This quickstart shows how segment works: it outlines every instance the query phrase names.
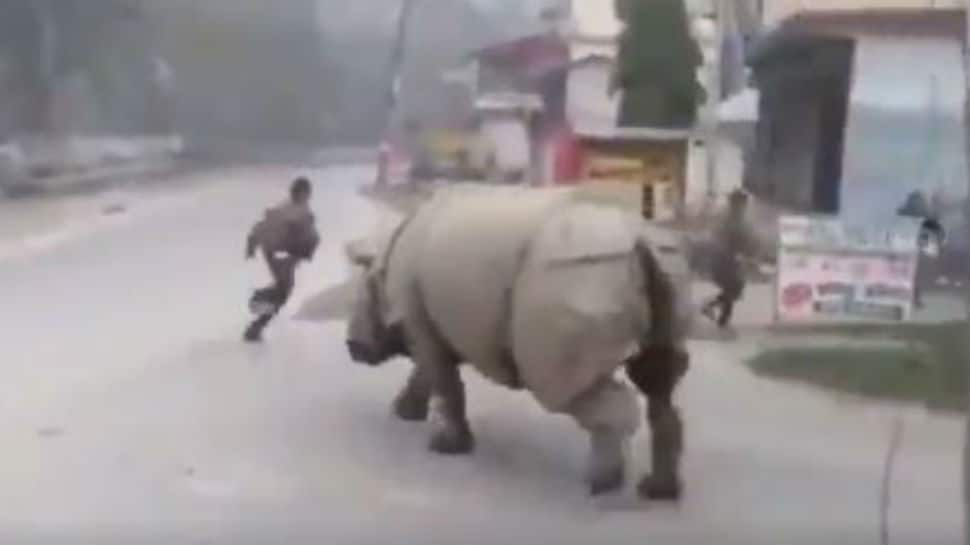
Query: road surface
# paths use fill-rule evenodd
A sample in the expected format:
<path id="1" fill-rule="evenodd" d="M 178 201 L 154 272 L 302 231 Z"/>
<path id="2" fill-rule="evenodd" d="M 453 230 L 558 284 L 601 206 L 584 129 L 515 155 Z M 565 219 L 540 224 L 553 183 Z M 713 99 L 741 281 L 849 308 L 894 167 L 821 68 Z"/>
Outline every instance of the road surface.
<path id="1" fill-rule="evenodd" d="M 686 499 L 677 507 L 638 502 L 631 489 L 614 497 L 590 500 L 581 481 L 586 440 L 568 419 L 543 414 L 529 398 L 470 379 L 470 412 L 479 447 L 472 457 L 442 459 L 425 451 L 425 427 L 392 420 L 387 405 L 408 368 L 400 363 L 378 371 L 350 364 L 343 348 L 342 324 L 282 319 L 270 328 L 266 345 L 249 347 L 240 342 L 249 290 L 267 279 L 259 263 L 242 261 L 244 231 L 267 204 L 281 197 L 298 168 L 266 167 L 211 172 L 167 191 L 123 192 L 72 203 L 74 219 L 14 225 L 0 235 L 0 370 L 0 543 L 236 544 L 263 543 L 523 544 L 878 543 L 879 486 L 892 419 L 901 414 L 907 431 L 894 477 L 890 524 L 894 543 L 960 544 L 960 421 L 915 410 L 864 403 L 754 378 L 739 363 L 757 348 L 745 343 L 694 342 L 692 369 L 679 396 L 687 419 Z M 342 167 L 309 172 L 316 182 L 315 205 L 324 239 L 317 262 L 299 271 L 299 287 L 290 315 L 305 298 L 346 277 L 341 244 L 376 222 L 379 212 L 355 192 L 371 175 L 366 168 Z M 647 467 L 647 437 L 641 432 L 634 445 L 636 475 Z"/>

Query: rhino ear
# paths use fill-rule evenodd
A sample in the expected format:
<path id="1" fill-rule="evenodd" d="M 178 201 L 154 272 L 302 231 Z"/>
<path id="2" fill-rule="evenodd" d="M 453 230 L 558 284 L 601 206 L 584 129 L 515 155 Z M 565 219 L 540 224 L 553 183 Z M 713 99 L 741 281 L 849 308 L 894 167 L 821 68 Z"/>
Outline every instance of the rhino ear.
<path id="1" fill-rule="evenodd" d="M 365 268 L 369 268 L 374 263 L 376 256 L 376 251 L 368 246 L 364 241 L 353 241 L 345 245 L 345 252 L 348 259 L 351 264 Z"/>

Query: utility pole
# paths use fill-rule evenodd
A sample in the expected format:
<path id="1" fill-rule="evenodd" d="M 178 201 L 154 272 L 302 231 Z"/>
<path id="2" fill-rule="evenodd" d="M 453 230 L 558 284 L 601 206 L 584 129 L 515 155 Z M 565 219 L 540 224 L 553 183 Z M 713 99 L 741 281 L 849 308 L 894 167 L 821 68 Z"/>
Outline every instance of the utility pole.
<path id="1" fill-rule="evenodd" d="M 397 18 L 397 26 L 387 72 L 388 76 L 388 87 L 386 91 L 385 116 L 384 125 L 380 135 L 378 166 L 376 185 L 380 187 L 386 185 L 391 151 L 385 141 L 393 124 L 398 104 L 403 75 L 403 69 L 410 17 L 414 7 L 418 0 L 403 0 Z"/>
<path id="2" fill-rule="evenodd" d="M 967 162 L 970 164 L 970 53 L 968 49 L 970 45 L 970 0 L 966 0 L 964 4 L 966 33 L 963 52 L 964 56 L 965 84 L 966 91 L 964 107 L 964 130 Z M 970 543 L 970 406 L 965 416 L 966 422 L 963 468 L 964 499 L 964 543 Z M 970 282 L 965 286 L 968 311 L 970 313 Z M 970 218 L 970 210 L 964 210 L 964 218 Z M 970 206 L 970 197 L 963 202 L 965 207 Z M 970 331 L 970 314 L 968 314 L 967 325 Z M 965 228 L 970 230 L 970 222 L 965 222 Z M 967 386 L 970 395 L 970 380 Z M 964 362 L 964 365 L 970 365 L 970 362 Z M 970 184 L 970 176 L 968 176 L 968 184 Z"/>
<path id="3" fill-rule="evenodd" d="M 706 207 L 711 207 L 715 204 L 717 183 L 718 131 L 719 126 L 718 109 L 721 101 L 722 87 L 722 50 L 725 31 L 725 11 L 724 0 L 713 0 L 711 3 L 715 29 L 713 40 L 714 59 L 709 68 L 707 90 L 707 118 L 705 124 L 705 169 L 706 191 Z"/>

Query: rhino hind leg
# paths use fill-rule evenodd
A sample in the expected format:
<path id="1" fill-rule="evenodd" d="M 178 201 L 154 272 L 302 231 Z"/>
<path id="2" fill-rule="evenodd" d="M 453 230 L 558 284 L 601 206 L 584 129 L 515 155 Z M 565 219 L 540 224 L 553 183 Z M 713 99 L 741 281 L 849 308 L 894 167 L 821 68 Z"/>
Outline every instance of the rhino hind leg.
<path id="1" fill-rule="evenodd" d="M 428 418 L 431 393 L 431 387 L 427 378 L 419 366 L 415 365 L 404 386 L 393 402 L 393 412 L 400 420 L 414 422 L 424 421 Z"/>
<path id="2" fill-rule="evenodd" d="M 611 493 L 622 488 L 626 479 L 626 468 L 623 454 L 624 438 L 608 429 L 602 429 L 590 432 L 590 458 L 587 478 L 591 495 L 595 496 Z"/>
<path id="3" fill-rule="evenodd" d="M 638 486 L 638 492 L 644 499 L 659 500 L 678 500 L 682 493 L 682 484 L 679 474 L 679 464 L 683 448 L 683 429 L 678 410 L 672 404 L 652 401 L 648 410 L 652 437 L 652 471 L 642 479 Z"/>
<path id="4" fill-rule="evenodd" d="M 627 386 L 614 380 L 610 377 L 597 384 L 571 404 L 567 412 L 576 420 L 577 424 L 590 434 L 590 449 L 587 473 L 587 480 L 591 495 L 600 495 L 613 492 L 622 488 L 625 482 L 626 468 L 625 446 L 629 438 L 636 432 L 639 423 L 637 402 L 634 394 Z"/>
<path id="5" fill-rule="evenodd" d="M 683 426 L 679 412 L 672 399 L 674 389 L 688 367 L 688 356 L 681 350 L 666 347 L 647 349 L 638 357 L 626 363 L 628 377 L 648 399 L 648 420 L 651 431 L 652 472 L 644 477 L 638 487 L 639 494 L 646 499 L 661 500 L 678 500 L 682 493 L 682 484 L 679 471 L 683 448 Z"/>

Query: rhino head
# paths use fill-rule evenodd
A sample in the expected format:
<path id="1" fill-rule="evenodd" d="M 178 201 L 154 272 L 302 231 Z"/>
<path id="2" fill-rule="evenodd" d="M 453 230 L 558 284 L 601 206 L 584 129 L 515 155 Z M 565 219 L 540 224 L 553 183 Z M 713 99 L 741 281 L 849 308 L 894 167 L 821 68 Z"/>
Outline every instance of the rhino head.
<path id="1" fill-rule="evenodd" d="M 407 352 L 403 337 L 403 328 L 398 324 L 388 324 L 386 319 L 388 306 L 384 288 L 384 278 L 377 258 L 378 252 L 374 246 L 363 242 L 357 242 L 346 245 L 346 256 L 355 269 L 355 292 L 348 322 L 346 345 L 350 356 L 353 361 L 373 366 L 377 366 L 397 356 L 406 356 Z"/>

